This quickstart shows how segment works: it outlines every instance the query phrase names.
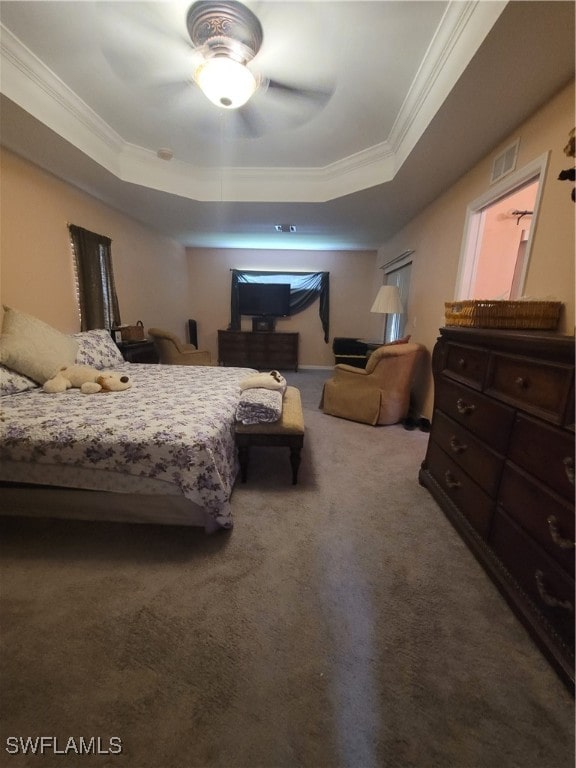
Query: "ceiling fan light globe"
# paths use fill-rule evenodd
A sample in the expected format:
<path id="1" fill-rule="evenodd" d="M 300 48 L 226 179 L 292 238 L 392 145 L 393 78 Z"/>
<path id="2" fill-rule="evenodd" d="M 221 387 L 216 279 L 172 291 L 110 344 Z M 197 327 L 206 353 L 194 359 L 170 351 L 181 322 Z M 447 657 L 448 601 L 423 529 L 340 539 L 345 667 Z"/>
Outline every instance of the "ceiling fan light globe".
<path id="1" fill-rule="evenodd" d="M 246 103 L 256 90 L 258 83 L 252 72 L 245 66 L 239 62 L 227 57 L 216 57 L 209 59 L 197 68 L 194 75 L 194 79 L 207 98 L 218 107 L 228 109 L 237 109 Z"/>

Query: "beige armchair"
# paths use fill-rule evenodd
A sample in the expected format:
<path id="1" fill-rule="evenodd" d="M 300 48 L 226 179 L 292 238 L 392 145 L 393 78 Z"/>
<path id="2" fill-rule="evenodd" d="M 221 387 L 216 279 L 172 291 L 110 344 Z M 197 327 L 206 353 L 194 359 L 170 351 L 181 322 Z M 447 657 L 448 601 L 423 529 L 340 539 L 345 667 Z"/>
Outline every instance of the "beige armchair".
<path id="1" fill-rule="evenodd" d="M 320 406 L 326 414 L 374 425 L 387 425 L 400 422 L 407 416 L 410 405 L 410 390 L 418 359 L 423 347 L 414 343 L 381 346 L 371 354 L 365 369 L 343 364 L 335 365 L 334 376 L 324 384 Z"/>
<path id="2" fill-rule="evenodd" d="M 200 351 L 194 345 L 182 343 L 175 335 L 167 331 L 157 328 L 150 328 L 147 333 L 152 339 L 159 356 L 159 363 L 164 364 L 187 365 L 212 365 L 211 356 L 210 351 Z"/>

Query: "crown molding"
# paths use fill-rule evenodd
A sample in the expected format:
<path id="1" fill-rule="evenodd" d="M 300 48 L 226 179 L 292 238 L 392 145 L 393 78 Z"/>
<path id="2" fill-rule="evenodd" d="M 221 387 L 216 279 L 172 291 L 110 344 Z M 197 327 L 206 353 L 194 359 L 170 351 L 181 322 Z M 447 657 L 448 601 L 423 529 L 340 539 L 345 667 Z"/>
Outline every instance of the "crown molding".
<path id="1" fill-rule="evenodd" d="M 510 0 L 474 0 L 466 2 L 451 0 L 448 5 L 394 123 L 388 140 L 396 159 L 396 172 L 400 168 L 435 115 Z"/>
<path id="2" fill-rule="evenodd" d="M 124 143 L 122 137 L 116 132 L 93 110 L 81 99 L 9 30 L 0 23 L 0 91 L 34 117 L 112 172 L 116 172 L 117 157 Z"/>
<path id="3" fill-rule="evenodd" d="M 321 168 L 302 168 L 278 167 L 273 169 L 224 167 L 218 169 L 194 166 L 173 158 L 169 163 L 158 158 L 155 152 L 124 142 L 117 165 L 117 174 L 119 178 L 142 186 L 196 200 L 211 202 L 231 201 L 244 202 L 323 202 L 378 184 L 391 179 L 394 165 L 394 156 L 386 142 L 350 157 Z"/>
<path id="4" fill-rule="evenodd" d="M 174 159 L 169 162 L 158 159 L 156 152 L 130 144 L 104 121 L 11 32 L 0 23 L 0 91 L 34 117 L 123 181 L 201 201 L 278 202 L 324 202 L 384 183 L 392 180 L 507 3 L 503 0 L 463 2 L 452 0 L 449 4 L 394 124 L 388 140 L 319 168 L 202 168 Z"/>

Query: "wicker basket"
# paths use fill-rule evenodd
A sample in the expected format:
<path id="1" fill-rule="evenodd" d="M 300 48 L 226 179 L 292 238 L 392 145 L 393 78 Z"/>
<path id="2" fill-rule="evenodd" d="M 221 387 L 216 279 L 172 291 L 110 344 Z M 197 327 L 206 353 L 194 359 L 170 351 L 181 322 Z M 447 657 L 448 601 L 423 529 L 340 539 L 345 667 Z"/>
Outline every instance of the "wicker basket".
<path id="1" fill-rule="evenodd" d="M 558 324 L 562 303 L 550 301 L 503 301 L 481 300 L 464 300 L 466 301 L 445 302 L 445 320 L 447 326 L 473 327 L 478 328 L 555 330 Z"/>
<path id="2" fill-rule="evenodd" d="M 137 321 L 136 325 L 132 325 L 120 326 L 119 330 L 121 331 L 122 340 L 123 342 L 130 341 L 141 341 L 145 339 L 144 331 L 144 327 L 142 321 Z"/>

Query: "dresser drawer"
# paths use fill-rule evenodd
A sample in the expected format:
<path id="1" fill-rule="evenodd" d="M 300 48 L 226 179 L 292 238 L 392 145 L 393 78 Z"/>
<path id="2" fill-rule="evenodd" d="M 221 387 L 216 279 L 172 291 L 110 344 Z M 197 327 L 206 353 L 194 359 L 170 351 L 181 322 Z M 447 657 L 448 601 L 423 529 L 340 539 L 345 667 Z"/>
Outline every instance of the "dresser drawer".
<path id="1" fill-rule="evenodd" d="M 508 514 L 526 531 L 558 562 L 568 571 L 573 572 L 574 566 L 574 507 L 560 497 L 551 493 L 546 487 L 513 465 L 507 464 L 504 470 L 500 491 L 499 502 Z"/>
<path id="2" fill-rule="evenodd" d="M 498 487 L 503 466 L 504 459 L 490 449 L 470 432 L 440 411 L 435 411 L 433 421 L 433 438 L 443 450 L 450 457 L 491 497 L 495 497 Z"/>
<path id="3" fill-rule="evenodd" d="M 571 647 L 574 643 L 574 580 L 564 571 L 518 526 L 498 507 L 495 514 L 490 537 L 491 546 L 509 572 L 553 627 Z"/>
<path id="4" fill-rule="evenodd" d="M 434 409 L 427 453 L 419 474 L 420 483 L 428 488 L 462 537 L 486 569 L 571 691 L 574 685 L 574 431 L 574 338 L 553 333 L 448 327 L 442 329 L 432 354 L 435 394 Z"/>
<path id="5" fill-rule="evenodd" d="M 491 359 L 486 392 L 504 401 L 528 411 L 557 424 L 563 424 L 572 385 L 573 369 L 566 365 L 549 363 L 518 357 L 494 354 Z"/>
<path id="6" fill-rule="evenodd" d="M 428 448 L 427 457 L 428 469 L 443 490 L 479 534 L 486 540 L 493 513 L 494 504 L 488 495 L 435 443 L 431 442 Z"/>
<path id="7" fill-rule="evenodd" d="M 514 426 L 509 451 L 509 456 L 511 460 L 567 499 L 573 501 L 575 492 L 574 479 L 574 435 L 519 413 Z"/>
<path id="8" fill-rule="evenodd" d="M 452 377 L 467 384 L 472 387 L 478 389 L 482 388 L 488 366 L 488 352 L 477 348 L 451 343 L 447 343 L 444 364 L 444 371 L 445 375 Z"/>
<path id="9" fill-rule="evenodd" d="M 498 452 L 505 453 L 507 448 L 510 433 L 514 419 L 514 410 L 469 388 L 442 377 L 437 381 L 437 386 L 435 402 L 437 408 L 471 431 Z"/>

